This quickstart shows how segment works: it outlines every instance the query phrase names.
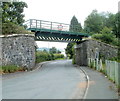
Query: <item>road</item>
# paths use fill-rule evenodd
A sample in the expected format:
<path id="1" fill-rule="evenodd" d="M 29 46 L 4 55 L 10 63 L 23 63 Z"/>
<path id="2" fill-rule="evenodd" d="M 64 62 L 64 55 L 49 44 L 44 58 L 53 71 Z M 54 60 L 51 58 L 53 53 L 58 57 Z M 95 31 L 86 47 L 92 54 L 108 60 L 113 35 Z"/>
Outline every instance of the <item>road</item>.
<path id="1" fill-rule="evenodd" d="M 73 66 L 71 62 L 71 60 L 58 60 L 60 61 L 55 61 L 49 62 L 45 64 L 41 67 L 40 68 L 33 71 L 24 73 L 16 74 L 4 75 L 2 79 L 2 87 L 3 89 L 2 94 L 3 99 L 81 99 L 84 95 L 84 94 L 86 87 L 86 81 L 84 73 L 78 68 Z"/>

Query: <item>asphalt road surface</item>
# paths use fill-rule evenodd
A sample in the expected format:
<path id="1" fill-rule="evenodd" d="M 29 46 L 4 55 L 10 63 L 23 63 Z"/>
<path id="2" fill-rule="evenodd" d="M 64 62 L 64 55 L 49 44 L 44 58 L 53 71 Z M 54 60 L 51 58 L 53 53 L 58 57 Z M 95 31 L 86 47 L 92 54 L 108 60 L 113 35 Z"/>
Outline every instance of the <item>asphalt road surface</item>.
<path id="1" fill-rule="evenodd" d="M 60 61 L 55 61 L 49 62 L 45 64 L 41 67 L 40 68 L 30 72 L 27 72 L 18 74 L 14 74 L 4 75 L 2 79 L 2 98 L 5 99 L 79 99 L 83 97 L 86 87 L 85 85 L 86 81 L 84 73 L 79 69 L 78 68 L 73 66 L 71 62 L 71 60 L 58 60 Z"/>

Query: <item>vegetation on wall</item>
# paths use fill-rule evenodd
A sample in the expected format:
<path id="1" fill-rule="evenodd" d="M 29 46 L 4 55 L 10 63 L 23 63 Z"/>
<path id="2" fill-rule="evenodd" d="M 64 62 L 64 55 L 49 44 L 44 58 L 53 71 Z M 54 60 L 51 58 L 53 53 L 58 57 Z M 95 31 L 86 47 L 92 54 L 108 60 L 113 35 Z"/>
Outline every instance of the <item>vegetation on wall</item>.
<path id="1" fill-rule="evenodd" d="M 26 30 L 25 29 L 23 26 L 20 26 L 11 22 L 7 22 L 9 23 L 3 23 L 2 28 L 3 29 L 2 32 L 3 35 L 14 34 L 31 34 L 33 33 Z"/>

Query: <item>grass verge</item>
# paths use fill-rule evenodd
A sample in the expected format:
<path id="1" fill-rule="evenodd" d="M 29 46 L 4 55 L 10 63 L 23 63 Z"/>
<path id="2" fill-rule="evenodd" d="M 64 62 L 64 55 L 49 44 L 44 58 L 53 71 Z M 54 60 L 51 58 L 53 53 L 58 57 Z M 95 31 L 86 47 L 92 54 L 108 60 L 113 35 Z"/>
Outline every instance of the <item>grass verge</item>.
<path id="1" fill-rule="evenodd" d="M 12 73 L 20 71 L 24 71 L 25 70 L 21 67 L 20 67 L 13 65 L 6 65 L 4 66 L 0 66 L 0 74 L 8 73 Z"/>

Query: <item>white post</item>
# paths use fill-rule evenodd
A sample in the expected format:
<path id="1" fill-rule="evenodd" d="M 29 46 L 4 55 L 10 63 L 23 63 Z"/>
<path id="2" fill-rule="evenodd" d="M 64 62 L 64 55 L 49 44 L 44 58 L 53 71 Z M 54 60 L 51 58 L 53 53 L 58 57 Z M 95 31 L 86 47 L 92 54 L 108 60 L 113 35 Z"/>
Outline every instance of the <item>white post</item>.
<path id="1" fill-rule="evenodd" d="M 98 62 L 98 58 L 96 58 L 96 70 L 98 70 L 98 64 L 99 66 Z"/>
<path id="2" fill-rule="evenodd" d="M 100 58 L 100 70 L 103 70 L 102 65 L 102 60 Z"/>

